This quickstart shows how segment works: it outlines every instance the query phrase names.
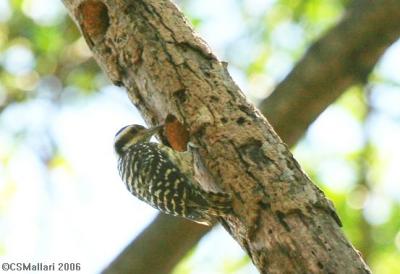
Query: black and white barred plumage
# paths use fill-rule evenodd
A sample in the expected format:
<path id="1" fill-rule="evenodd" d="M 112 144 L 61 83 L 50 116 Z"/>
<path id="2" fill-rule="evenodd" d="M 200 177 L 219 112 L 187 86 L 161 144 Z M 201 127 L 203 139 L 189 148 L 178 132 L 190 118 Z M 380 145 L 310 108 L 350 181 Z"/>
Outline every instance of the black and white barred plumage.
<path id="1" fill-rule="evenodd" d="M 167 214 L 184 217 L 200 223 L 211 224 L 214 217 L 223 216 L 230 213 L 231 205 L 229 195 L 222 193 L 208 192 L 201 189 L 197 184 L 193 183 L 193 166 L 191 152 L 178 152 L 168 147 L 161 144 L 149 142 L 150 138 L 161 128 L 159 127 L 147 129 L 139 125 L 131 125 L 122 129 L 117 133 L 114 146 L 118 157 L 118 167 L 121 177 L 128 189 L 133 195 L 157 209 Z"/>

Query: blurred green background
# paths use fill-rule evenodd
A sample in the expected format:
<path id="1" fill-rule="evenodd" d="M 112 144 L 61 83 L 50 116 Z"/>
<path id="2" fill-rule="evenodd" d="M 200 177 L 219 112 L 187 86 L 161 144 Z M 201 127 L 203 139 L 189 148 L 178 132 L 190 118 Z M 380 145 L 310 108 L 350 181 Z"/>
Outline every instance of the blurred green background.
<path id="1" fill-rule="evenodd" d="M 0 0 L 0 260 L 81 262 L 84 273 L 97 273 L 132 239 L 150 222 L 157 212 L 144 204 L 131 197 L 118 177 L 112 145 L 115 132 L 128 123 L 144 123 L 122 89 L 113 87 L 97 66 L 79 33 L 59 0 Z M 364 257 L 375 273 L 400 273 L 400 41 L 389 48 L 369 78 L 368 85 L 353 87 L 323 113 L 309 129 L 303 139 L 293 150 L 295 156 L 314 182 L 318 184 L 335 204 L 344 224 L 344 231 Z M 289 72 L 311 43 L 339 20 L 349 2 L 334 0 L 183 0 L 177 2 L 202 36 L 221 59 L 229 62 L 230 72 L 247 96 L 256 104 L 266 97 Z M 217 227 L 179 264 L 173 273 L 257 273 L 241 249 L 221 228 Z"/>

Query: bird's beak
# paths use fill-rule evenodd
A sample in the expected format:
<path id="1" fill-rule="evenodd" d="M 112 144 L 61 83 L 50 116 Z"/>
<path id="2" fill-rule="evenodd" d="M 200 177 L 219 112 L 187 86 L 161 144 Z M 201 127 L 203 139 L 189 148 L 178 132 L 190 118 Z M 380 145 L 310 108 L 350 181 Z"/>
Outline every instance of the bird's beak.
<path id="1" fill-rule="evenodd" d="M 146 130 L 146 135 L 150 137 L 157 133 L 160 129 L 162 129 L 164 125 L 159 125 L 154 127 L 153 127 Z"/>

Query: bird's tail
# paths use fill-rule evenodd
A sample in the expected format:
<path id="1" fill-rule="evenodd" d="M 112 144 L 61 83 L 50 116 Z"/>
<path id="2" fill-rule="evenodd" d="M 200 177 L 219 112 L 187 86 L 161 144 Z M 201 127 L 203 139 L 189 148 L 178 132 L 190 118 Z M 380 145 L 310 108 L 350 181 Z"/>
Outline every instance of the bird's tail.
<path id="1" fill-rule="evenodd" d="M 220 217 L 224 217 L 229 215 L 233 213 L 232 206 L 232 200 L 230 195 L 226 193 L 220 192 L 214 192 L 197 189 L 192 193 L 193 195 L 191 201 L 194 202 L 190 204 L 188 208 L 188 218 L 196 222 L 205 224 L 210 225 L 216 222 L 216 218 Z"/>
<path id="2" fill-rule="evenodd" d="M 208 210 L 208 213 L 213 216 L 220 217 L 222 217 L 228 215 L 232 213 L 232 199 L 230 195 L 226 193 L 220 192 L 205 192 L 206 197 L 205 197 L 207 201 L 208 201 L 210 206 Z"/>

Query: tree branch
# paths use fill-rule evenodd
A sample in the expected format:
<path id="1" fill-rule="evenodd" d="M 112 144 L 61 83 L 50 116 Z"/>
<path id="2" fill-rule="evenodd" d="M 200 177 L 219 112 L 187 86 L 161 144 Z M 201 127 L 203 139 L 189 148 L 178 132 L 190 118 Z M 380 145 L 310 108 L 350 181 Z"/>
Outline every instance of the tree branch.
<path id="1" fill-rule="evenodd" d="M 312 123 L 325 108 L 335 101 L 344 91 L 352 85 L 359 83 L 365 83 L 369 74 L 379 59 L 388 47 L 397 40 L 400 34 L 400 0 L 358 0 L 353 2 L 340 22 L 312 45 L 304 56 L 296 65 L 289 75 L 276 88 L 272 95 L 261 103 L 260 107 L 275 129 L 280 136 L 288 136 L 284 140 L 289 143 L 294 143 L 301 138 L 305 128 Z"/>
<path id="2" fill-rule="evenodd" d="M 169 273 L 182 258 L 199 240 L 209 229 L 209 227 L 200 225 L 182 218 L 173 218 L 164 214 L 159 214 L 149 227 L 144 230 L 139 238 L 135 239 L 136 240 L 118 256 L 118 261 L 114 261 L 104 272 L 109 274 L 132 273 Z M 152 261 L 149 263 L 149 254 L 151 254 Z"/>
<path id="3" fill-rule="evenodd" d="M 350 7 L 343 18 L 338 24 L 312 45 L 302 59 L 288 76 L 276 89 L 272 96 L 261 103 L 261 110 L 268 119 L 283 140 L 290 146 L 294 145 L 315 118 L 350 86 L 365 80 L 361 76 L 360 68 L 364 67 L 364 73 L 371 71 L 382 54 L 400 35 L 399 15 L 394 14 L 400 10 L 399 1 L 388 0 L 376 2 L 362 0 L 356 2 Z M 186 221 L 160 214 L 137 238 L 128 245 L 124 251 L 110 264 L 105 273 L 121 273 L 133 268 L 137 270 L 134 258 L 141 257 L 140 265 L 147 266 L 134 273 L 169 273 L 182 258 L 196 243 L 193 238 L 199 239 L 209 230 L 192 222 L 189 226 Z M 153 268 L 154 263 L 153 256 L 156 250 L 162 249 L 163 243 L 176 239 L 177 235 L 181 237 L 168 252 L 163 253 L 165 264 L 159 263 Z M 349 64 L 355 69 L 342 71 L 341 64 Z M 297 90 L 307 93 L 307 100 L 300 100 L 303 94 Z M 305 114 L 299 123 L 296 118 L 300 114 Z M 358 37 L 347 44 L 349 38 Z M 170 228 L 171 222 L 175 224 L 173 229 Z M 148 243 L 144 248 L 141 242 Z M 285 108 L 278 108 L 282 103 Z M 373 15 L 379 16 L 378 21 Z M 370 62 L 365 63 L 364 58 Z M 287 115 L 285 111 L 293 114 Z M 328 65 L 336 63 L 340 65 Z"/>
<path id="4" fill-rule="evenodd" d="M 63 0 L 81 27 L 84 36 L 99 62 L 113 81 L 126 87 L 132 101 L 142 112 L 146 120 L 152 124 L 162 123 L 167 114 L 173 113 L 190 131 L 192 140 L 200 146 L 200 154 L 211 174 L 220 179 L 219 184 L 233 195 L 235 215 L 224 219 L 229 231 L 248 253 L 261 272 L 337 272 L 364 273 L 369 271 L 361 258 L 346 240 L 337 224 L 338 220 L 330 204 L 302 172 L 297 163 L 263 117 L 245 100 L 240 91 L 230 78 L 223 64 L 216 59 L 201 40 L 195 36 L 175 7 L 169 1 L 85 1 Z"/>

